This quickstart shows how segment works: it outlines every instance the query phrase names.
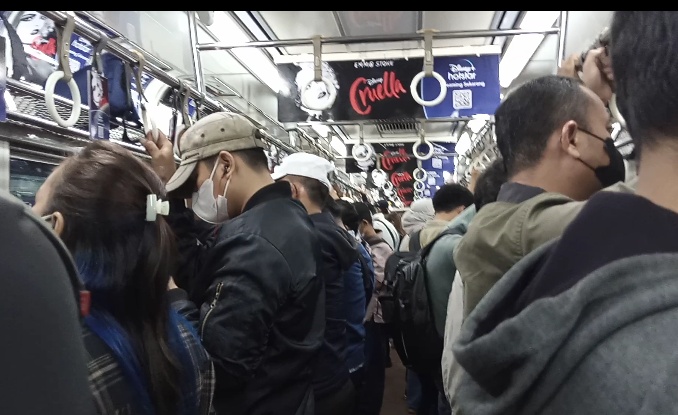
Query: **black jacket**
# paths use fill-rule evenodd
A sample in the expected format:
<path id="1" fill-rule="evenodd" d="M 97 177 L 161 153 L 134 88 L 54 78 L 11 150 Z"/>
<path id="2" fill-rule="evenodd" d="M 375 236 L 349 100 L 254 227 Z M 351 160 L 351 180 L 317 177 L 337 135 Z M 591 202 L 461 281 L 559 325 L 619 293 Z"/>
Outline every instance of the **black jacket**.
<path id="1" fill-rule="evenodd" d="M 318 351 L 322 343 L 325 325 L 323 284 L 316 274 L 316 259 L 320 254 L 314 227 L 302 205 L 292 199 L 289 183 L 275 183 L 260 190 L 247 203 L 243 213 L 222 226 L 217 242 L 207 253 L 202 271 L 196 276 L 194 303 L 201 304 L 199 331 L 206 349 L 214 360 L 216 379 L 214 407 L 218 414 L 239 415 L 309 415 L 313 414 L 312 371 Z M 186 308 L 189 304 L 185 301 L 177 306 Z"/>
<path id="2" fill-rule="evenodd" d="M 170 213 L 166 218 L 177 238 L 177 246 L 179 254 L 176 260 L 176 271 L 173 276 L 177 286 L 185 290 L 192 295 L 194 290 L 195 279 L 203 265 L 207 252 L 216 242 L 217 236 L 221 225 L 213 225 L 195 218 L 193 211 L 186 207 L 183 199 L 172 199 L 170 203 Z"/>
<path id="3" fill-rule="evenodd" d="M 356 247 L 352 244 L 350 235 L 336 224 L 330 212 L 309 215 L 316 228 L 321 254 L 317 265 L 318 275 L 324 281 L 325 289 L 325 315 L 326 327 L 323 345 L 320 350 L 314 371 L 313 384 L 316 398 L 322 398 L 339 390 L 349 379 L 346 357 L 347 338 L 346 333 L 346 304 L 344 290 L 344 273 L 358 260 Z"/>

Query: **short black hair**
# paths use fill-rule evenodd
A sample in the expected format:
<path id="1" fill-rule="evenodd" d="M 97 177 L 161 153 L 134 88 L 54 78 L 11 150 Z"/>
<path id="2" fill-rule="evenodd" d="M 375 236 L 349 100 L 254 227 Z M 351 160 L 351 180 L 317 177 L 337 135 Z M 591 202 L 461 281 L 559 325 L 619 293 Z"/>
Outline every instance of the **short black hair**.
<path id="1" fill-rule="evenodd" d="M 336 200 L 335 205 L 339 208 L 342 221 L 347 228 L 357 233 L 359 227 L 360 219 L 356 210 L 354 206 L 350 202 L 343 200 Z"/>
<path id="2" fill-rule="evenodd" d="M 476 182 L 474 190 L 474 202 L 477 213 L 484 205 L 497 201 L 496 200 L 501 187 L 507 180 L 507 174 L 502 158 L 496 159 L 481 173 Z"/>
<path id="3" fill-rule="evenodd" d="M 389 202 L 386 200 L 379 200 L 376 204 L 376 206 L 382 214 L 386 215 L 389 214 Z"/>
<path id="4" fill-rule="evenodd" d="M 436 213 L 443 212 L 450 212 L 461 206 L 467 207 L 474 203 L 473 193 L 465 187 L 457 183 L 443 184 L 435 193 L 432 199 L 433 206 Z"/>
<path id="5" fill-rule="evenodd" d="M 268 163 L 268 159 L 265 153 L 263 148 L 254 148 L 250 149 L 242 150 L 231 152 L 240 158 L 252 169 L 256 171 L 259 170 L 269 170 Z"/>
<path id="6" fill-rule="evenodd" d="M 628 131 L 636 144 L 641 144 L 640 153 L 643 145 L 655 145 L 657 138 L 653 135 L 678 136 L 678 102 L 675 98 L 678 94 L 678 43 L 674 40 L 678 34 L 678 11 L 615 11 L 610 30 L 610 52 L 615 82 L 618 108 L 625 120 Z"/>
<path id="7" fill-rule="evenodd" d="M 302 176 L 292 175 L 288 175 L 288 180 L 298 183 L 305 188 L 307 194 L 311 202 L 322 209 L 324 209 L 327 203 L 331 198 L 329 188 L 318 180 Z"/>
<path id="8" fill-rule="evenodd" d="M 359 202 L 353 203 L 353 205 L 357 213 L 358 218 L 359 222 L 363 220 L 367 221 L 370 224 L 372 224 L 372 212 L 369 205 L 365 203 Z"/>
<path id="9" fill-rule="evenodd" d="M 591 100 L 581 83 L 577 80 L 568 77 L 549 75 L 528 81 L 507 95 L 495 112 L 495 130 L 498 148 L 505 163 L 509 176 L 536 165 L 541 160 L 549 138 L 553 132 L 570 120 L 574 120 L 584 129 L 588 128 L 588 116 Z"/>

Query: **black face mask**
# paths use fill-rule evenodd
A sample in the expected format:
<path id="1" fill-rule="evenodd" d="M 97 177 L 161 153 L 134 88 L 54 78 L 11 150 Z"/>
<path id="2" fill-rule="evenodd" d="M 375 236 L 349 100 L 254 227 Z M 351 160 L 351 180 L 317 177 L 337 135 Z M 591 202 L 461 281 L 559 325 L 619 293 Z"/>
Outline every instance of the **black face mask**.
<path id="1" fill-rule="evenodd" d="M 593 170 L 596 177 L 600 182 L 603 188 L 608 187 L 618 182 L 624 181 L 626 174 L 624 160 L 622 155 L 616 147 L 614 141 L 611 137 L 605 138 L 600 137 L 586 130 L 579 128 L 579 130 L 603 142 L 605 151 L 608 155 L 610 162 L 608 165 L 594 168 L 590 166 L 581 160 L 585 165 Z"/>

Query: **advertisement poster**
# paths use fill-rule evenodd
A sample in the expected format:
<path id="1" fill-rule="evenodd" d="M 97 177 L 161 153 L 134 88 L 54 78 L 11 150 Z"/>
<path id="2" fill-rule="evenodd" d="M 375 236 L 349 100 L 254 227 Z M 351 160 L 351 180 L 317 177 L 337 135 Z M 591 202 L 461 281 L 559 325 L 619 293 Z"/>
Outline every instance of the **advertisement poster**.
<path id="1" fill-rule="evenodd" d="M 5 51 L 5 39 L 0 36 L 0 122 L 6 121 L 6 104 L 4 95 L 6 90 L 6 76 Z"/>
<path id="2" fill-rule="evenodd" d="M 456 143 L 434 143 L 434 154 L 432 158 L 421 162 L 422 169 L 427 172 L 425 184 L 424 196 L 431 197 L 435 194 L 437 188 L 445 184 L 445 172 L 449 172 L 450 176 L 454 173 L 454 158 L 453 154 L 455 150 Z"/>
<path id="3" fill-rule="evenodd" d="M 389 120 L 420 118 L 463 117 L 479 114 L 493 114 L 500 101 L 499 78 L 498 74 L 499 56 L 495 55 L 436 57 L 434 61 L 435 71 L 441 74 L 447 82 L 447 93 L 443 102 L 433 107 L 424 107 L 416 103 L 411 95 L 410 84 L 415 75 L 422 70 L 423 58 L 382 60 L 339 61 L 323 62 L 323 77 L 333 84 L 337 92 L 335 101 L 329 109 L 322 111 L 312 110 L 303 106 L 301 98 L 302 90 L 314 76 L 312 62 L 277 64 L 281 76 L 291 85 L 291 91 L 288 95 L 278 94 L 278 117 L 281 122 Z M 434 78 L 425 78 L 419 83 L 420 95 L 425 100 L 431 100 L 438 96 L 440 86 Z M 325 83 L 313 82 L 306 92 L 321 101 L 328 93 Z"/>
<path id="4" fill-rule="evenodd" d="M 380 155 L 381 169 L 385 171 L 397 194 L 403 203 L 407 206 L 413 201 L 414 195 L 412 171 L 417 167 L 416 158 L 412 157 L 412 143 L 392 143 L 390 144 L 371 144 L 374 149 L 375 153 Z M 346 159 L 346 173 L 355 173 L 366 172 L 368 175 L 368 182 L 371 183 L 371 173 L 376 167 L 376 156 L 364 163 L 357 162 L 353 159 Z M 348 144 L 348 153 L 351 153 L 353 144 Z"/>
<path id="5" fill-rule="evenodd" d="M 56 55 L 57 49 L 57 37 L 55 23 L 36 11 L 13 11 L 5 12 L 5 16 L 22 42 L 27 58 L 29 69 L 23 78 L 27 81 L 43 86 L 47 78 L 57 67 Z M 88 41 L 74 34 L 71 39 L 71 46 L 69 56 L 69 66 L 74 73 L 91 62 L 92 46 Z M 7 28 L 3 27 L 0 35 L 7 39 Z"/>
<path id="6" fill-rule="evenodd" d="M 108 80 L 94 69 L 90 69 L 88 74 L 89 108 L 89 118 L 90 138 L 95 139 L 101 139 L 108 140 L 110 129 L 110 110 L 108 92 Z"/>
<path id="7" fill-rule="evenodd" d="M 281 64 L 277 66 L 282 77 L 290 83 L 292 91 L 289 96 L 278 94 L 278 119 L 283 122 L 327 121 L 325 120 L 346 121 L 384 119 L 423 118 L 424 114 L 422 107 L 413 100 L 409 91 L 410 82 L 417 73 L 421 71 L 422 59 L 400 60 L 380 60 L 323 62 L 323 76 L 335 86 L 337 92 L 337 96 L 332 107 L 324 111 L 316 111 L 304 107 L 301 102 L 301 90 L 314 76 L 313 66 L 311 62 L 304 62 L 296 64 Z M 323 83 L 313 82 L 306 93 L 316 94 L 320 98 L 327 93 L 327 88 Z"/>
<path id="8" fill-rule="evenodd" d="M 500 103 L 499 64 L 499 55 L 436 57 L 434 61 L 434 71 L 442 75 L 447 82 L 447 90 L 445 98 L 441 104 L 431 107 L 423 107 L 427 118 L 462 117 L 469 117 L 479 114 L 493 114 Z M 421 98 L 426 101 L 433 100 L 439 95 L 440 85 L 434 78 L 424 78 L 419 85 Z"/>

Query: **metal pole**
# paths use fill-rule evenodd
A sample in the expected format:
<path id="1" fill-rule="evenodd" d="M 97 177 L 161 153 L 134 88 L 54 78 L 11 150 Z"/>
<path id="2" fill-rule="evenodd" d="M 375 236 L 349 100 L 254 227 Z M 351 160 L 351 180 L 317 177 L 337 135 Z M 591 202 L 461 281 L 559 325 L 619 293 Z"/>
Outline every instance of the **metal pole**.
<path id="1" fill-rule="evenodd" d="M 99 30 L 93 27 L 87 22 L 80 17 L 76 17 L 75 32 L 91 42 L 97 42 L 100 38 L 100 34 Z M 154 77 L 172 87 L 179 88 L 181 84 L 177 78 L 169 74 L 151 62 L 147 61 L 145 67 Z M 136 62 L 137 58 L 131 51 L 113 41 L 107 43 L 106 49 L 119 58 L 131 62 Z M 66 14 L 61 11 L 38 11 L 42 14 L 56 23 L 63 23 L 66 19 Z M 204 104 L 214 111 L 224 111 L 223 105 L 217 101 L 209 97 L 205 97 Z M 190 92 L 195 98 L 202 98 L 201 93 L 192 87 L 188 87 Z"/>
<path id="2" fill-rule="evenodd" d="M 560 67 L 561 63 L 565 60 L 565 48 L 567 31 L 568 17 L 568 11 L 560 11 L 559 26 L 560 30 L 558 34 L 558 45 L 556 66 L 556 70 Z"/>
<path id="3" fill-rule="evenodd" d="M 197 47 L 198 41 L 198 37 L 196 17 L 196 11 L 185 11 L 188 15 L 189 31 L 189 37 L 191 44 L 191 48 L 193 60 L 196 83 L 197 88 L 201 95 L 205 95 L 206 91 L 205 92 L 204 78 L 201 57 Z"/>
<path id="4" fill-rule="evenodd" d="M 560 31 L 559 27 L 540 31 L 516 29 L 478 30 L 454 31 L 435 32 L 434 39 L 457 39 L 483 37 L 496 37 L 511 36 L 527 34 L 556 34 Z M 395 34 L 363 36 L 331 37 L 326 37 L 322 38 L 322 44 L 338 44 L 345 45 L 354 44 L 395 42 L 423 40 L 424 34 Z M 312 45 L 312 38 L 300 38 L 298 39 L 289 39 L 262 41 L 252 41 L 237 45 L 222 43 L 217 43 L 199 44 L 198 49 L 202 51 L 207 50 L 225 50 L 246 47 L 266 48 L 273 47 L 282 47 Z"/>

